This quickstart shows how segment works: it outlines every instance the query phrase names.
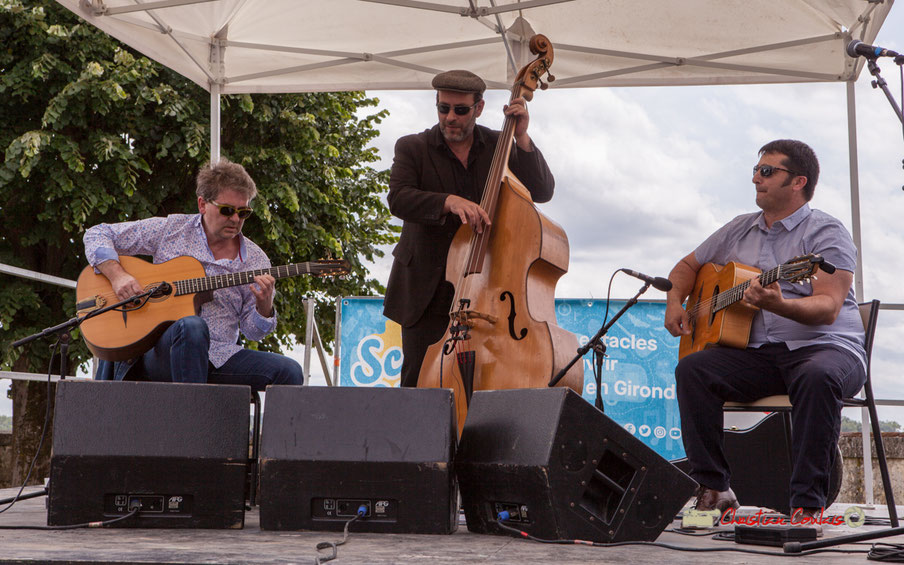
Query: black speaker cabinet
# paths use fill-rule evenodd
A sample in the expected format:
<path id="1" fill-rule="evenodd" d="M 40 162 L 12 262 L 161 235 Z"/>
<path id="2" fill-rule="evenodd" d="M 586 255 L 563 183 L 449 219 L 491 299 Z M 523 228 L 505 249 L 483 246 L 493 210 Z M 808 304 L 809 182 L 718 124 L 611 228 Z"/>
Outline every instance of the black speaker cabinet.
<path id="1" fill-rule="evenodd" d="M 509 525 L 543 539 L 580 539 L 600 542 L 653 541 L 667 527 L 694 492 L 696 483 L 577 394 L 567 388 L 475 391 L 463 430 L 456 462 L 456 470 L 469 531 L 509 535 L 497 525 L 497 517 L 502 510 L 510 514 Z"/>
<path id="2" fill-rule="evenodd" d="M 267 388 L 261 450 L 260 523 L 264 530 L 341 530 L 363 505 L 366 515 L 352 526 L 352 531 L 445 534 L 456 531 L 458 515 L 457 488 L 451 466 L 456 445 L 457 431 L 451 391 L 442 389 L 406 389 L 339 387 L 282 387 Z"/>
<path id="3" fill-rule="evenodd" d="M 241 386 L 163 383 L 65 380 L 57 383 L 48 505 L 48 525 L 66 525 L 105 520 L 123 516 L 138 507 L 138 515 L 115 523 L 117 527 L 162 528 L 242 528 L 244 521 L 244 491 L 248 457 L 250 388 Z"/>

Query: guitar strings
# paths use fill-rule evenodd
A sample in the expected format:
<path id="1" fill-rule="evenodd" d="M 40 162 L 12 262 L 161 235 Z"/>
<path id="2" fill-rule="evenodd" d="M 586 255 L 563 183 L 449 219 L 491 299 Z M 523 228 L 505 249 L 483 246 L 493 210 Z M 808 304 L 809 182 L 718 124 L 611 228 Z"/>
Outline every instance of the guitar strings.
<path id="1" fill-rule="evenodd" d="M 710 314 L 714 311 L 713 304 L 724 299 L 730 295 L 734 299 L 721 308 L 717 308 L 720 310 L 736 302 L 743 296 L 743 292 L 750 286 L 752 279 L 749 279 L 728 290 L 721 292 L 716 295 L 700 301 L 692 307 L 688 314 L 689 318 L 696 319 L 701 313 Z M 777 280 L 781 278 L 782 274 L 782 264 L 754 277 L 759 279 L 761 283 L 773 277 Z"/>

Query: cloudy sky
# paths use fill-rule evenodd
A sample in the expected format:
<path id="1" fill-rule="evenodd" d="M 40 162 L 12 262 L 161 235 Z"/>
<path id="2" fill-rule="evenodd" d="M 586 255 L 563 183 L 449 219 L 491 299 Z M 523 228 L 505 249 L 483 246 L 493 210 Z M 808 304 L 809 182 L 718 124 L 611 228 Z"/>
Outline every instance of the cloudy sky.
<path id="1" fill-rule="evenodd" d="M 556 196 L 540 209 L 563 227 L 571 242 L 570 271 L 558 282 L 558 298 L 605 298 L 609 276 L 623 266 L 655 276 L 666 276 L 676 261 L 691 251 L 703 238 L 737 214 L 755 210 L 750 171 L 761 145 L 775 138 L 798 138 L 812 145 L 820 159 L 822 172 L 812 206 L 830 212 L 851 228 L 846 101 L 844 84 L 805 84 L 795 85 L 582 89 L 539 91 L 530 105 L 531 134 L 556 176 Z M 864 70 L 856 88 L 865 296 L 889 303 L 904 303 L 904 268 L 900 255 L 904 250 L 904 143 L 901 126 L 883 93 L 870 87 L 870 75 Z M 376 144 L 389 168 L 393 146 L 397 137 L 431 127 L 436 121 L 433 92 L 371 92 L 389 112 Z M 882 311 L 873 358 L 877 397 L 903 399 L 901 368 L 904 364 L 904 312 Z M 904 6 L 894 6 L 875 44 L 904 52 Z M 509 93 L 490 90 L 480 123 L 497 129 L 502 123 L 501 109 Z M 880 61 L 884 76 L 898 101 L 902 97 L 898 68 L 888 59 Z M 620 274 L 614 283 L 614 298 L 628 298 L 638 289 L 637 281 Z M 372 265 L 373 276 L 386 283 L 390 264 L 387 258 Z M 904 409 L 880 408 L 880 418 L 904 421 Z M 10 402 L 0 392 L 0 414 L 11 414 Z M 313 383 L 323 382 L 317 362 L 312 369 Z M 664 298 L 664 294 L 650 289 L 645 298 Z M 0 391 L 5 391 L 9 381 L 0 381 Z"/>

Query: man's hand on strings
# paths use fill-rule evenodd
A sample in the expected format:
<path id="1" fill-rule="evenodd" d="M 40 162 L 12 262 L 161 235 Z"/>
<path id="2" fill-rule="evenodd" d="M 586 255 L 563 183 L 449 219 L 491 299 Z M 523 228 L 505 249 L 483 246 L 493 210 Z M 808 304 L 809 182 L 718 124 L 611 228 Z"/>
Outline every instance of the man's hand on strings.
<path id="1" fill-rule="evenodd" d="M 457 215 L 461 219 L 462 223 L 471 225 L 476 233 L 482 233 L 485 228 L 491 224 L 488 214 L 476 203 L 456 195 L 449 195 L 445 200 L 443 212 Z"/>
<path id="2" fill-rule="evenodd" d="M 118 261 L 114 260 L 108 260 L 96 266 L 101 272 L 110 282 L 113 290 L 119 301 L 125 300 L 142 293 L 144 289 L 138 281 L 124 269 Z"/>
<path id="3" fill-rule="evenodd" d="M 256 299 L 256 307 L 259 313 L 266 318 L 272 317 L 273 311 L 273 304 L 275 293 L 275 279 L 272 275 L 266 274 L 254 276 L 254 283 L 249 286 L 250 290 Z"/>
<path id="4" fill-rule="evenodd" d="M 516 98 L 503 108 L 505 116 L 511 116 L 516 119 L 516 123 L 514 131 L 514 139 L 519 148 L 525 151 L 532 151 L 532 146 L 531 139 L 527 133 L 529 122 L 529 115 L 525 100 L 522 98 Z"/>
<path id="5" fill-rule="evenodd" d="M 754 277 L 745 291 L 743 295 L 743 301 L 748 304 L 765 310 L 774 312 L 781 309 L 782 304 L 785 302 L 779 283 L 775 282 L 765 287 L 761 285 L 758 277 Z"/>
<path id="6" fill-rule="evenodd" d="M 668 303 L 666 309 L 664 326 L 672 335 L 677 337 L 685 335 L 690 335 L 691 331 L 688 314 L 684 308 L 679 304 Z"/>

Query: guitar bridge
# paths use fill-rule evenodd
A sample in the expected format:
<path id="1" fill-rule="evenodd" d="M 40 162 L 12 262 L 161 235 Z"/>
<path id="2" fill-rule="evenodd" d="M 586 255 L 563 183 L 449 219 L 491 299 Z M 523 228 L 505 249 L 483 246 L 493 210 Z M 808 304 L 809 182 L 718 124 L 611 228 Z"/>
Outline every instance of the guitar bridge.
<path id="1" fill-rule="evenodd" d="M 77 314 L 81 315 L 82 314 L 105 307 L 108 302 L 104 296 L 96 295 L 88 299 L 77 302 L 76 306 Z"/>

